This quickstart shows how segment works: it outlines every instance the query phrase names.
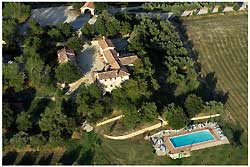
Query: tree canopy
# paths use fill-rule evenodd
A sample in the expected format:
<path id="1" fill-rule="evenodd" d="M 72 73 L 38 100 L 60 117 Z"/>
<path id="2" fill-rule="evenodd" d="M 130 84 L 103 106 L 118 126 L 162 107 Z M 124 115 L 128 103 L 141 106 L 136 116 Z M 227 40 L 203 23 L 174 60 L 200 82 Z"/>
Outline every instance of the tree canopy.
<path id="1" fill-rule="evenodd" d="M 189 121 L 182 108 L 178 106 L 175 106 L 174 103 L 172 103 L 166 106 L 163 110 L 164 115 L 168 121 L 169 125 L 175 129 L 179 129 L 182 128 L 187 125 L 188 121 Z"/>
<path id="2" fill-rule="evenodd" d="M 12 87 L 17 91 L 21 91 L 23 89 L 24 83 L 24 77 L 22 72 L 21 74 L 18 64 L 19 63 L 13 62 L 10 64 L 3 64 L 3 89 L 6 90 L 7 88 Z"/>
<path id="3" fill-rule="evenodd" d="M 55 72 L 55 76 L 57 80 L 61 83 L 71 83 L 76 81 L 82 77 L 83 76 L 78 67 L 72 62 L 67 62 L 69 63 L 60 64 L 56 67 Z"/>
<path id="4" fill-rule="evenodd" d="M 17 23 L 22 23 L 26 21 L 30 15 L 31 11 L 31 7 L 30 6 L 23 3 L 13 3 L 7 2 L 9 3 L 4 3 L 3 13 L 3 17 L 6 18 L 13 18 L 17 20 L 19 22 Z"/>

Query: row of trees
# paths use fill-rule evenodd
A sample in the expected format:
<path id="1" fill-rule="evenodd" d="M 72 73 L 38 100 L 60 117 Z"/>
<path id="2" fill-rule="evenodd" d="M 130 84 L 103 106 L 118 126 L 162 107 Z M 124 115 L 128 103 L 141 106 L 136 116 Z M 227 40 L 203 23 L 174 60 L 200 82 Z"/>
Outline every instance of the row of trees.
<path id="1" fill-rule="evenodd" d="M 218 5 L 221 9 L 226 6 L 233 6 L 235 11 L 239 10 L 239 6 L 238 2 L 184 2 L 176 2 L 172 3 L 168 2 L 160 2 L 156 3 L 154 2 L 152 3 L 145 3 L 142 5 L 143 9 L 150 11 L 164 11 L 173 12 L 177 14 L 178 14 L 183 11 L 188 10 L 193 10 L 202 8 L 206 7 L 210 8 Z"/>

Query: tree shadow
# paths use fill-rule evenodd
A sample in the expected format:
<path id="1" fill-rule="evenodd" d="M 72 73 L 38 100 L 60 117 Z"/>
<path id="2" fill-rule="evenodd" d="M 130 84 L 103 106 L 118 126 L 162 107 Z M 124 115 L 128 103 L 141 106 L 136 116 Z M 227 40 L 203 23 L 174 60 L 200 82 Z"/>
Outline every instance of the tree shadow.
<path id="1" fill-rule="evenodd" d="M 19 163 L 18 165 L 33 165 L 35 163 L 37 155 L 40 153 L 38 152 L 26 152 L 22 159 Z"/>
<path id="2" fill-rule="evenodd" d="M 81 147 L 77 147 L 77 148 L 67 152 L 65 152 L 59 161 L 59 163 L 62 163 L 64 165 L 72 165 L 77 159 L 81 150 Z"/>
<path id="3" fill-rule="evenodd" d="M 94 157 L 94 153 L 90 148 L 89 150 L 82 154 L 80 158 L 77 160 L 77 164 L 82 165 L 91 165 L 92 163 L 92 161 Z"/>
<path id="4" fill-rule="evenodd" d="M 8 152 L 5 156 L 2 157 L 2 161 L 3 165 L 13 165 L 17 156 L 17 152 L 13 151 L 12 152 Z"/>
<path id="5" fill-rule="evenodd" d="M 38 162 L 38 165 L 50 165 L 50 163 L 52 159 L 54 153 L 51 153 L 47 155 L 42 157 Z"/>
<path id="6" fill-rule="evenodd" d="M 241 146 L 242 144 L 240 140 L 242 135 L 244 131 L 242 128 L 238 128 L 240 129 L 233 130 L 233 135 L 232 140 L 233 140 L 235 145 L 237 146 Z"/>
<path id="7" fill-rule="evenodd" d="M 201 77 L 199 77 L 200 84 L 197 90 L 197 94 L 202 97 L 203 100 L 205 101 L 209 101 L 214 100 L 222 102 L 224 105 L 227 101 L 229 96 L 229 92 L 225 92 L 221 90 L 216 90 L 217 82 L 217 78 L 215 74 L 215 72 L 211 72 L 206 75 L 207 76 Z"/>

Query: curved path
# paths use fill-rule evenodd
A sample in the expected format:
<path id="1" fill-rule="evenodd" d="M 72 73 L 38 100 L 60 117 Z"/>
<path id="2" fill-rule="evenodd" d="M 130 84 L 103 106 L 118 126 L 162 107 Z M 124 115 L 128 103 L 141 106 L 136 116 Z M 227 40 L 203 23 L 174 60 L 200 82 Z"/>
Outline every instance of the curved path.
<path id="1" fill-rule="evenodd" d="M 152 126 L 150 126 L 146 128 L 139 130 L 135 132 L 133 132 L 129 134 L 121 136 L 113 136 L 105 135 L 104 133 L 104 137 L 111 139 L 118 140 L 122 140 L 134 137 L 135 136 L 145 133 L 145 132 L 153 130 L 161 127 L 162 126 L 166 125 L 169 123 L 166 121 L 162 122 L 164 123 L 159 123 Z"/>

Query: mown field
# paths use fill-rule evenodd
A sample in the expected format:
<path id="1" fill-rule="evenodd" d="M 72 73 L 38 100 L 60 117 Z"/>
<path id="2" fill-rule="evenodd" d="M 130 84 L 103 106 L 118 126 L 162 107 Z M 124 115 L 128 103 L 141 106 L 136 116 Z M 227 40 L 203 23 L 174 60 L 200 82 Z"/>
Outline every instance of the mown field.
<path id="1" fill-rule="evenodd" d="M 203 74 L 207 74 L 214 71 L 217 78 L 217 87 L 225 92 L 230 94 L 225 106 L 226 112 L 232 120 L 239 123 L 245 131 L 247 133 L 248 118 L 247 120 L 248 112 L 248 83 L 248 57 L 247 53 L 248 43 L 248 23 L 246 14 L 242 14 L 240 15 L 230 15 L 213 17 L 209 17 L 198 19 L 184 20 L 184 26 L 186 27 L 188 36 L 194 46 L 194 50 L 198 52 L 199 60 L 201 64 Z"/>

